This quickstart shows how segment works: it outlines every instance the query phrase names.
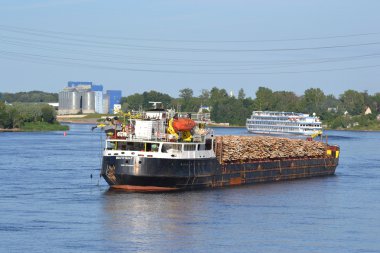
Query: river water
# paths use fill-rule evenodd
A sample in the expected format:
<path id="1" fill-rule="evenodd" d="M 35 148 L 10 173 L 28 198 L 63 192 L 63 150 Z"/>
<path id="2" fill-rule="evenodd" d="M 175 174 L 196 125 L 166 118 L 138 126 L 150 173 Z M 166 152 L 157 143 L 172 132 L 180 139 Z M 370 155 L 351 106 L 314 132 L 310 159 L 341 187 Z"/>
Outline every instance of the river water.
<path id="1" fill-rule="evenodd" d="M 109 192 L 107 184 L 98 176 L 101 162 L 101 150 L 102 134 L 90 131 L 90 125 L 70 125 L 71 129 L 65 137 L 62 132 L 30 133 L 0 133 L 0 252 L 290 252 L 380 252 L 380 132 L 354 132 L 328 131 L 329 142 L 339 144 L 341 148 L 340 164 L 335 176 L 219 189 L 174 193 L 158 193 L 154 194 Z M 215 134 L 247 134 L 244 128 L 217 128 Z"/>

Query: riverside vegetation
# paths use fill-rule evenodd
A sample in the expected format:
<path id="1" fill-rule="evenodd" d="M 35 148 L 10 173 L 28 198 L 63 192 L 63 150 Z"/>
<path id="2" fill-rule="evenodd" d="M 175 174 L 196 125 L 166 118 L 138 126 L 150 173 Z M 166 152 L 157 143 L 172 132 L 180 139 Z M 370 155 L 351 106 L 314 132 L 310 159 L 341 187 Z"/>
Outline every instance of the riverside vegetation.
<path id="1" fill-rule="evenodd" d="M 376 117 L 380 112 L 380 92 L 370 96 L 366 91 L 362 92 L 351 90 L 347 90 L 337 98 L 333 95 L 325 95 L 321 89 L 317 88 L 312 88 L 305 90 L 303 95 L 297 96 L 294 92 L 284 91 L 273 91 L 269 88 L 259 87 L 256 92 L 256 98 L 246 97 L 244 90 L 240 89 L 237 96 L 230 96 L 226 90 L 214 87 L 210 90 L 203 89 L 198 97 L 193 96 L 193 90 L 189 88 L 183 89 L 179 91 L 179 98 L 173 98 L 168 95 L 154 91 L 145 92 L 141 94 L 136 93 L 127 97 L 123 97 L 121 102 L 123 111 L 132 110 L 138 110 L 142 105 L 142 109 L 146 109 L 150 107 L 149 101 L 161 101 L 167 109 L 171 107 L 181 111 L 193 112 L 196 111 L 202 106 L 206 106 L 211 109 L 211 120 L 217 122 L 226 122 L 232 125 L 241 126 L 245 126 L 245 122 L 254 110 L 259 110 L 299 112 L 312 114 L 315 113 L 320 117 L 326 127 L 332 129 L 378 130 L 380 130 L 380 124 Z M 371 110 L 371 114 L 363 115 L 368 106 Z"/>
<path id="2" fill-rule="evenodd" d="M 0 129 L 3 131 L 45 131 L 68 130 L 68 126 L 60 125 L 56 120 L 56 113 L 55 109 L 51 106 L 47 104 L 23 103 L 14 103 L 11 105 L 7 105 L 3 102 L 0 101 Z"/>
<path id="3" fill-rule="evenodd" d="M 288 111 L 308 113 L 310 114 L 315 113 L 320 117 L 326 127 L 332 129 L 379 130 L 380 126 L 378 119 L 380 112 L 380 92 L 370 95 L 367 91 L 361 92 L 353 90 L 347 90 L 337 98 L 333 95 L 326 95 L 320 88 L 312 88 L 305 90 L 303 95 L 298 96 L 294 92 L 286 91 L 273 91 L 269 88 L 261 87 L 257 89 L 255 98 L 246 97 L 244 89 L 240 89 L 237 96 L 230 96 L 226 90 L 213 87 L 211 90 L 203 89 L 199 96 L 194 96 L 193 90 L 189 88 L 179 90 L 179 98 L 174 98 L 167 94 L 154 91 L 149 91 L 141 93 L 136 93 L 122 98 L 120 102 L 122 105 L 122 111 L 137 110 L 141 109 L 145 110 L 151 107 L 150 101 L 161 101 L 165 108 L 174 108 L 179 111 L 188 112 L 197 112 L 202 105 L 206 113 L 208 107 L 211 111 L 211 120 L 218 123 L 226 123 L 237 126 L 244 126 L 246 120 L 254 110 Z M 0 101 L 6 101 L 10 103 L 19 102 L 58 102 L 58 94 L 54 93 L 46 93 L 39 91 L 30 91 L 32 92 L 6 93 L 0 93 Z M 35 117 L 35 122 L 46 122 L 45 118 Z M 365 115 L 364 112 L 369 107 L 372 113 Z M 31 122 L 28 120 L 20 120 L 23 122 Z M 21 121 L 16 119 L 16 125 Z"/>

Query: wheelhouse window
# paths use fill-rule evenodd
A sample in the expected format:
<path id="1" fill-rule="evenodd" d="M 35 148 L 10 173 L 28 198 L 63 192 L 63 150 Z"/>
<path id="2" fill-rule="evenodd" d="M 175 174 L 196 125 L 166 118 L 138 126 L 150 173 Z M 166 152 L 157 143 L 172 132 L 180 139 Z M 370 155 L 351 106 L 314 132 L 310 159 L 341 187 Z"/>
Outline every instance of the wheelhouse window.
<path id="1" fill-rule="evenodd" d="M 114 141 L 110 142 L 112 141 L 107 141 L 106 145 L 106 149 L 109 150 L 117 149 L 116 148 L 116 146 Z"/>
<path id="2" fill-rule="evenodd" d="M 184 144 L 184 151 L 195 151 L 196 149 L 196 144 Z"/>
<path id="3" fill-rule="evenodd" d="M 162 145 L 162 149 L 161 152 L 164 153 L 177 153 L 182 151 L 182 144 L 177 144 L 173 143 L 172 145 L 172 143 L 168 144 L 170 143 L 166 143 Z"/>
<path id="4" fill-rule="evenodd" d="M 131 151 L 143 151 L 145 150 L 144 143 L 140 142 L 126 142 L 126 149 L 124 150 Z"/>
<path id="5" fill-rule="evenodd" d="M 205 148 L 207 150 L 211 150 L 212 148 L 212 139 L 206 139 Z"/>
<path id="6" fill-rule="evenodd" d="M 146 151 L 149 152 L 158 152 L 159 148 L 159 143 L 146 143 Z"/>

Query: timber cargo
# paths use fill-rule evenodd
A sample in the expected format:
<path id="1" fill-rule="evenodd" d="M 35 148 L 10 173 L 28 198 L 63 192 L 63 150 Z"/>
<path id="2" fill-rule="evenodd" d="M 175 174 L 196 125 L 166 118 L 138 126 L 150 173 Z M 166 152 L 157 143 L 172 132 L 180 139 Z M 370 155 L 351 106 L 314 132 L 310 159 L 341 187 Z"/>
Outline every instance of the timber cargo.
<path id="1" fill-rule="evenodd" d="M 101 174 L 112 189 L 119 189 L 133 191 L 170 191 L 222 187 L 255 183 L 288 180 L 311 177 L 333 175 L 339 161 L 340 147 L 321 142 L 272 137 L 246 136 L 214 136 L 212 130 L 206 129 L 204 124 L 190 123 L 190 119 L 183 120 L 188 125 L 193 125 L 192 130 L 188 129 L 181 131 L 173 127 L 173 122 L 179 119 L 162 109 L 155 109 L 137 117 L 128 116 L 126 120 L 114 122 L 112 130 L 107 130 L 108 135 L 103 153 L 102 169 Z"/>

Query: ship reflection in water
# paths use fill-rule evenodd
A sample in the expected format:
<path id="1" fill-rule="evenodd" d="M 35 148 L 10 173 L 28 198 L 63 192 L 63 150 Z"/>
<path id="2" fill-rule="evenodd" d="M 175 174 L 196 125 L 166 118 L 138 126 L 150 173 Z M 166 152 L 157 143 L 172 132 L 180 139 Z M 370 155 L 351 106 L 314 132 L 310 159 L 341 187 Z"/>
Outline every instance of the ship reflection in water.
<path id="1" fill-rule="evenodd" d="M 203 227 L 195 224 L 205 224 L 215 209 L 206 207 L 210 204 L 208 199 L 200 192 L 184 193 L 185 192 L 164 194 L 163 193 L 151 194 L 125 193 L 112 191 L 108 191 L 104 193 L 103 205 L 105 217 L 104 225 L 105 239 L 115 246 L 143 252 L 162 252 L 166 249 L 175 252 L 181 251 L 184 247 L 197 248 L 196 244 L 199 239 L 199 235 L 202 234 Z"/>
<path id="2" fill-rule="evenodd" d="M 340 207 L 344 193 L 333 193 L 332 189 L 340 186 L 339 177 L 333 177 L 324 178 L 315 178 L 304 180 L 278 182 L 274 184 L 263 184 L 249 185 L 231 188 L 184 192 L 147 194 L 143 193 L 131 193 L 108 191 L 104 193 L 102 202 L 104 219 L 101 230 L 104 235 L 103 239 L 110 249 L 135 252 L 255 252 L 251 249 L 264 249 L 264 252 L 278 252 L 273 250 L 282 248 L 281 252 L 300 252 L 296 248 L 308 249 L 315 247 L 315 243 L 322 243 L 324 248 L 336 249 L 340 243 L 335 241 L 335 227 L 342 233 L 341 238 L 350 238 L 351 232 L 345 231 L 351 226 L 345 222 L 348 217 L 353 218 L 352 210 L 346 210 Z M 344 251 L 359 242 L 355 240 L 347 243 L 351 246 L 343 246 Z M 317 231 L 319 239 L 315 239 L 312 231 Z M 281 241 L 273 241 L 273 238 L 281 238 Z M 352 231 L 358 231 L 354 227 Z"/>

